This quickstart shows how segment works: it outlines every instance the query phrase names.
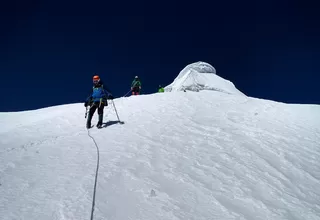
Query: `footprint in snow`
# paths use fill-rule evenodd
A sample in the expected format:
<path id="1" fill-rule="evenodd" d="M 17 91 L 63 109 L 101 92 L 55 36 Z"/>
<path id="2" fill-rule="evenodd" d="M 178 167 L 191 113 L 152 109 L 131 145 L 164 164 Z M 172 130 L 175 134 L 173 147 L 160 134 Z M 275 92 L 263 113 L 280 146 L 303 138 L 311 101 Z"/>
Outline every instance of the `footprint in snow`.
<path id="1" fill-rule="evenodd" d="M 155 197 L 156 195 L 156 194 L 155 190 L 152 189 L 150 193 L 150 197 Z"/>

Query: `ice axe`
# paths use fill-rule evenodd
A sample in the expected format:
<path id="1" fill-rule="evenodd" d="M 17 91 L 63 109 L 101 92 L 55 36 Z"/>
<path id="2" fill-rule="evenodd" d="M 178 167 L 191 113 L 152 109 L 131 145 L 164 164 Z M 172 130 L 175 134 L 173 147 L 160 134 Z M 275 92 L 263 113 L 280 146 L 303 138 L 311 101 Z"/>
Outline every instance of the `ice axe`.
<path id="1" fill-rule="evenodd" d="M 85 118 L 87 117 L 88 109 L 88 107 L 86 107 Z"/>
<path id="2" fill-rule="evenodd" d="M 88 107 L 86 107 L 85 118 L 87 117 L 88 111 Z M 92 106 L 90 106 L 89 110 L 90 110 Z"/>

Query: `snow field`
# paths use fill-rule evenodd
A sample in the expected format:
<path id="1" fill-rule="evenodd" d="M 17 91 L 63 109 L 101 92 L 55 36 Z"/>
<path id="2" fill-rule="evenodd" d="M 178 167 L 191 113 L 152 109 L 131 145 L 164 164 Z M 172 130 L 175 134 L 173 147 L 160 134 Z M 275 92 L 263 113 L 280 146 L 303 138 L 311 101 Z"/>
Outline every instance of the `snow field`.
<path id="1" fill-rule="evenodd" d="M 202 91 L 198 92 L 181 92 L 147 95 L 116 99 L 114 101 L 123 124 L 116 124 L 117 119 L 111 103 L 106 107 L 104 121 L 110 125 L 102 129 L 91 128 L 90 133 L 99 145 L 100 153 L 100 164 L 96 200 L 95 219 L 160 219 L 192 219 L 196 220 L 219 219 L 300 219 L 307 220 L 320 219 L 320 166 L 318 158 L 320 158 L 320 107 L 312 105 L 291 105 L 237 95 L 230 95 L 213 91 Z M 0 113 L 0 123 L 5 124 L 0 131 L 0 215 L 3 220 L 22 219 L 89 219 L 90 215 L 96 160 L 95 148 L 85 129 L 84 109 L 82 104 L 73 104 L 19 113 Z M 93 124 L 97 123 L 97 115 L 94 115 Z"/>

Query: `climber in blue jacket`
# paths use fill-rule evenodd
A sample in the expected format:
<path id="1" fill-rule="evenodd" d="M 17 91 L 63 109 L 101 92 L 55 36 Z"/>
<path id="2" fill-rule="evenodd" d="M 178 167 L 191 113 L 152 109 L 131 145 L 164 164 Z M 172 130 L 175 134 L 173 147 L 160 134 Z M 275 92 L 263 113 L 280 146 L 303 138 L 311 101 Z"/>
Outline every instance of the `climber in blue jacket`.
<path id="1" fill-rule="evenodd" d="M 98 110 L 98 120 L 97 127 L 100 128 L 102 127 L 103 115 L 104 106 L 108 106 L 108 104 L 107 100 L 109 99 L 113 99 L 113 97 L 110 90 L 105 86 L 104 86 L 102 81 L 98 75 L 93 76 L 93 84 L 94 84 L 90 95 L 86 100 L 84 104 L 85 107 L 90 106 L 89 112 L 87 120 L 86 127 L 89 128 L 91 127 L 91 120 L 97 108 Z"/>

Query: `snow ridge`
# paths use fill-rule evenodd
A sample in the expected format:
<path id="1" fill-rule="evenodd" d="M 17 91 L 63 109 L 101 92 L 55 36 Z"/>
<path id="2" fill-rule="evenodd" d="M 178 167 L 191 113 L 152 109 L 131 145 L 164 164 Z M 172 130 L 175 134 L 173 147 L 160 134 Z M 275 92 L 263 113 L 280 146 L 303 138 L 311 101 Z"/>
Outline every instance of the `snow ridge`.
<path id="1" fill-rule="evenodd" d="M 207 63 L 199 61 L 200 62 L 193 63 L 186 66 L 179 74 L 171 84 L 165 87 L 165 92 L 182 91 L 189 90 L 198 92 L 202 90 L 210 90 L 217 91 L 229 94 L 245 95 L 237 89 L 231 81 L 224 79 L 216 74 L 216 71 L 214 67 Z"/>

